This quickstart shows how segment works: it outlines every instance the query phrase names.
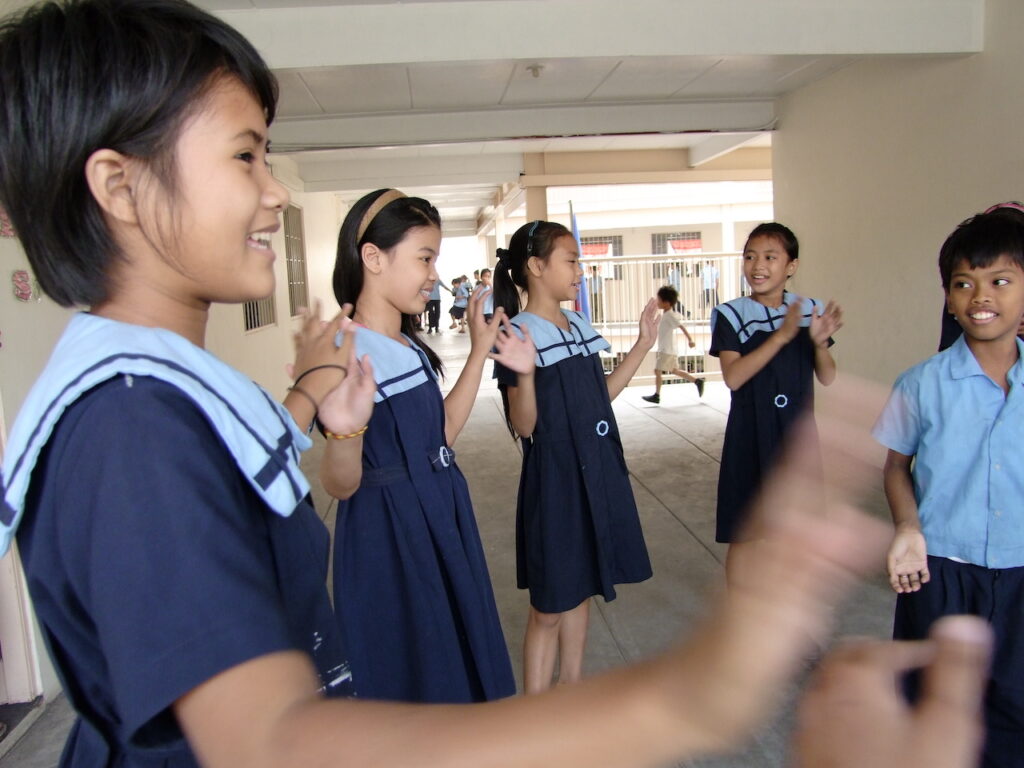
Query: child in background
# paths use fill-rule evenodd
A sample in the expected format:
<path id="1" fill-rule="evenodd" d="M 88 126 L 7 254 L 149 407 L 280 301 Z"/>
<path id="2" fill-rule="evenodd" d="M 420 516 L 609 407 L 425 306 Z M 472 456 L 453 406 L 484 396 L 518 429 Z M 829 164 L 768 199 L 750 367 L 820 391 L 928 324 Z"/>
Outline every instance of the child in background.
<path id="1" fill-rule="evenodd" d="M 709 353 L 720 358 L 723 380 L 733 394 L 724 439 L 718 487 L 716 541 L 730 544 L 726 560 L 726 581 L 733 582 L 749 529 L 742 533 L 741 524 L 748 505 L 774 461 L 789 429 L 801 413 L 813 406 L 813 378 L 828 386 L 836 377 L 836 367 L 829 350 L 831 335 L 841 327 L 841 309 L 831 300 L 823 310 L 820 301 L 801 298 L 786 291 L 786 282 L 798 271 L 799 244 L 792 231 L 779 223 L 760 224 L 750 233 L 743 251 L 743 274 L 751 288 L 751 296 L 738 298 L 715 307 L 711 317 L 712 342 Z"/>
<path id="2" fill-rule="evenodd" d="M 455 386 L 443 399 L 436 380 L 442 366 L 435 352 L 420 341 L 410 322 L 424 307 L 438 278 L 435 266 L 441 243 L 440 215 L 428 201 L 393 190 L 377 190 L 353 204 L 340 230 L 333 288 L 340 304 L 353 304 L 358 354 L 372 356 L 377 384 L 376 405 L 364 435 L 330 435 L 320 473 L 326 491 L 344 500 L 339 504 L 335 534 L 334 595 L 360 697 L 408 701 L 464 703 L 514 695 L 515 684 L 467 485 L 450 449 L 470 415 L 489 350 L 493 347 L 499 324 L 486 325 L 480 312 L 487 289 L 481 287 L 469 300 L 470 354 Z M 515 370 L 532 364 L 532 345 L 511 343 L 496 358 Z"/>
<path id="3" fill-rule="evenodd" d="M 465 318 L 470 292 L 467 284 L 469 279 L 465 276 L 460 276 L 452 281 L 452 293 L 454 298 L 453 305 L 450 311 L 453 321 L 449 329 L 459 328 L 459 333 L 466 333 L 466 322 Z"/>
<path id="4" fill-rule="evenodd" d="M 499 249 L 496 273 L 496 301 L 513 315 L 511 324 L 536 345 L 536 364 L 513 371 L 498 361 L 495 367 L 510 431 L 522 439 L 523 457 L 517 508 L 517 566 L 519 587 L 530 589 L 530 609 L 524 645 L 524 682 L 526 693 L 537 693 L 550 687 L 557 659 L 561 684 L 575 682 L 581 677 L 591 597 L 599 594 L 613 601 L 616 584 L 643 581 L 652 574 L 610 401 L 627 385 L 656 338 L 655 307 L 653 298 L 643 310 L 638 340 L 614 372 L 606 378 L 598 352 L 611 346 L 592 328 L 581 313 L 562 310 L 559 303 L 574 300 L 582 276 L 575 238 L 563 225 L 536 220 L 520 228 L 511 238 L 509 250 Z M 520 313 L 518 286 L 528 294 L 527 307 Z"/>
<path id="5" fill-rule="evenodd" d="M 1024 214 L 997 210 L 968 218 L 947 239 L 940 250 L 939 267 L 949 309 L 964 332 L 950 347 L 900 375 L 874 434 L 889 450 L 884 472 L 885 488 L 896 530 L 888 555 L 889 582 L 898 594 L 893 634 L 898 639 L 923 639 L 936 618 L 953 613 L 977 613 L 991 621 L 996 639 L 993 675 L 984 703 L 988 728 L 984 766 L 1020 765 L 1024 733 L 1024 627 L 1021 622 L 1024 599 L 1024 464 L 1019 447 L 1024 420 L 1024 343 L 1016 337 L 1024 312 Z M 909 692 L 916 696 L 917 681 L 910 681 Z"/>
<path id="6" fill-rule="evenodd" d="M 494 298 L 492 284 L 492 269 L 485 268 L 479 272 L 480 282 L 486 287 L 487 291 L 484 298 L 483 315 L 486 322 L 490 323 L 494 315 Z"/>
<path id="7" fill-rule="evenodd" d="M 656 390 L 653 395 L 643 396 L 643 400 L 657 404 L 660 403 L 660 394 L 663 374 L 673 375 L 695 384 L 698 392 L 698 396 L 702 397 L 704 391 L 705 379 L 696 377 L 678 367 L 678 352 L 675 340 L 675 332 L 677 328 L 683 332 L 691 349 L 697 345 L 686 328 L 682 315 L 673 308 L 678 302 L 678 292 L 673 286 L 664 286 L 657 291 L 657 307 L 662 310 L 658 331 L 657 358 L 655 372 L 655 382 Z"/>
<path id="8" fill-rule="evenodd" d="M 327 532 L 308 502 L 295 455 L 306 443 L 301 429 L 250 381 L 200 348 L 210 303 L 263 298 L 273 289 L 272 252 L 266 244 L 289 197 L 264 166 L 266 127 L 276 108 L 274 78 L 249 43 L 223 21 L 177 0 L 84 0 L 38 5 L 0 23 L 0 94 L 8 118 L 0 122 L 0 197 L 44 292 L 63 306 L 92 305 L 92 312 L 75 316 L 11 428 L 0 479 L 0 557 L 16 534 L 36 615 L 65 691 L 78 715 L 60 762 L 68 768 L 116 764 L 122 768 L 316 765 L 355 768 L 414 764 L 427 768 L 464 764 L 484 768 L 553 764 L 565 767 L 661 765 L 733 748 L 772 712 L 806 645 L 799 627 L 826 628 L 826 609 L 873 561 L 871 521 L 828 514 L 808 502 L 807 456 L 795 455 L 780 468 L 778 487 L 764 500 L 777 546 L 760 553 L 763 576 L 744 597 L 719 599 L 691 641 L 658 657 L 547 695 L 465 707 L 433 707 L 325 698 L 344 688 L 345 667 L 326 590 Z M 328 365 L 305 376 L 285 402 L 292 409 L 322 396 L 320 418 L 328 429 L 354 431 L 374 392 L 372 377 L 334 340 L 341 321 L 323 327 L 312 317 L 302 328 L 298 373 Z M 970 725 L 968 706 L 937 685 L 930 695 L 943 703 L 943 734 L 964 741 L 948 721 Z M 841 723 L 810 730 L 824 746 Z M 85 367 L 91 376 L 67 391 L 63 382 Z M 951 664 L 934 667 L 948 681 Z"/>

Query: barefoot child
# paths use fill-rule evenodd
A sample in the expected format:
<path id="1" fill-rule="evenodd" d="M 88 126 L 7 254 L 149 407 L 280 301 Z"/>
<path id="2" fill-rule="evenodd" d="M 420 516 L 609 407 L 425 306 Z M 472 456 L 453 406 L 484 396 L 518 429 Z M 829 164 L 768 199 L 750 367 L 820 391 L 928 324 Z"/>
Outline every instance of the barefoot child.
<path id="1" fill-rule="evenodd" d="M 559 682 L 568 683 L 580 679 L 588 625 L 589 598 L 600 593 L 607 601 L 615 598 L 615 584 L 644 581 L 652 572 L 610 402 L 627 385 L 655 340 L 655 310 L 653 299 L 644 309 L 637 342 L 614 372 L 606 378 L 597 352 L 610 346 L 579 313 L 562 310 L 559 303 L 572 300 L 582 277 L 576 243 L 571 233 L 558 223 L 535 221 L 521 227 L 511 238 L 509 250 L 501 249 L 496 274 L 496 301 L 512 313 L 512 324 L 537 346 L 536 365 L 514 372 L 499 363 L 495 367 L 511 432 L 522 439 L 523 461 L 517 508 L 517 558 L 519 587 L 530 589 L 530 609 L 524 645 L 524 683 L 527 694 L 543 691 L 551 685 L 556 659 L 559 664 Z M 520 313 L 517 286 L 528 294 L 527 308 Z"/>
<path id="2" fill-rule="evenodd" d="M 698 396 L 703 397 L 705 379 L 696 377 L 678 367 L 678 353 L 675 338 L 675 331 L 678 327 L 686 338 L 690 349 L 697 345 L 686 328 L 682 315 L 673 308 L 678 301 L 678 292 L 673 286 L 664 286 L 657 291 L 657 305 L 662 311 L 658 329 L 657 360 L 655 371 L 655 382 L 656 390 L 653 395 L 643 396 L 643 400 L 657 404 L 660 403 L 660 395 L 663 374 L 673 375 L 695 384 L 698 392 Z"/>
<path id="3" fill-rule="evenodd" d="M 835 379 L 836 367 L 830 353 L 831 335 L 841 327 L 841 309 L 831 301 L 825 309 L 816 299 L 802 299 L 786 290 L 786 282 L 798 271 L 799 244 L 793 232 L 777 222 L 757 225 L 748 238 L 743 252 L 743 272 L 752 294 L 716 306 L 711 317 L 712 340 L 709 353 L 720 358 L 723 380 L 732 393 L 722 455 L 718 487 L 716 541 L 730 544 L 726 561 L 727 582 L 734 578 L 738 555 L 747 543 L 740 532 L 746 508 L 776 458 L 789 427 L 813 402 L 814 377 L 827 386 Z"/>

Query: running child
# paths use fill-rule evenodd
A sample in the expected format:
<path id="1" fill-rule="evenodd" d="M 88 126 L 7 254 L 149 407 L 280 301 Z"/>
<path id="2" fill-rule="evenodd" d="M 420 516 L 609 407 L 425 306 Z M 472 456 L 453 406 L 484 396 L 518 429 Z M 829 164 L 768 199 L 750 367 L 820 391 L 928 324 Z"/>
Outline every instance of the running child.
<path id="1" fill-rule="evenodd" d="M 464 275 L 453 280 L 452 285 L 452 293 L 454 298 L 453 305 L 450 309 L 450 314 L 453 321 L 449 329 L 459 328 L 459 333 L 466 333 L 466 314 L 469 298 L 471 294 L 467 284 L 469 280 Z"/>
<path id="2" fill-rule="evenodd" d="M 441 242 L 440 216 L 430 202 L 388 189 L 372 192 L 353 205 L 340 230 L 333 288 L 339 304 L 353 304 L 357 351 L 372 358 L 377 384 L 376 405 L 365 434 L 339 435 L 330 434 L 320 474 L 326 491 L 344 500 L 339 504 L 335 536 L 334 595 L 359 693 L 364 698 L 410 701 L 464 703 L 514 695 L 515 685 L 467 486 L 451 448 L 469 417 L 479 387 L 483 366 L 495 341 L 498 323 L 488 326 L 481 314 L 487 288 L 481 287 L 468 300 L 471 349 L 462 374 L 447 397 L 442 398 L 437 379 L 442 364 L 436 353 L 418 338 L 410 319 L 422 311 L 438 279 L 436 264 Z M 497 358 L 515 370 L 532 364 L 533 347 L 523 342 L 509 345 Z"/>
<path id="3" fill-rule="evenodd" d="M 909 369 L 896 380 L 891 397 L 875 428 L 876 438 L 889 449 L 884 472 L 885 489 L 895 527 L 887 563 L 891 587 L 898 593 L 893 634 L 898 639 L 923 639 L 936 619 L 952 613 L 982 614 L 993 626 L 996 641 L 992 680 L 985 696 L 987 732 L 984 765 L 991 768 L 1020 764 L 1024 722 L 1024 629 L 1021 620 L 1024 597 L 1023 461 L 1019 441 L 1024 423 L 1024 343 L 1017 336 L 1024 311 L 1024 212 L 998 208 L 965 220 L 943 243 L 938 262 L 948 305 L 963 333 L 948 349 Z M 919 686 L 912 680 L 910 691 L 915 697 Z"/>
<path id="4" fill-rule="evenodd" d="M 675 331 L 677 327 L 684 334 L 691 349 L 697 345 L 685 326 L 684 317 L 674 309 L 678 301 L 678 291 L 672 286 L 662 286 L 657 293 L 657 305 L 662 312 L 658 328 L 657 358 L 655 372 L 655 382 L 656 390 L 653 395 L 643 396 L 643 400 L 657 404 L 660 403 L 660 394 L 663 374 L 673 375 L 695 384 L 698 392 L 698 396 L 702 397 L 704 391 L 705 379 L 696 377 L 678 367 L 678 352 L 675 339 Z"/>
<path id="5" fill-rule="evenodd" d="M 638 340 L 614 372 L 606 378 L 598 352 L 611 347 L 579 313 L 560 309 L 560 303 L 573 300 L 582 277 L 576 240 L 563 225 L 536 220 L 515 231 L 508 250 L 499 249 L 495 285 L 497 302 L 512 314 L 512 325 L 536 345 L 535 364 L 514 371 L 499 362 L 495 366 L 510 431 L 522 439 L 523 459 L 517 507 L 517 586 L 530 591 L 530 608 L 524 644 L 524 685 L 527 693 L 537 693 L 550 687 L 557 659 L 560 683 L 580 680 L 588 625 L 589 599 L 596 594 L 613 601 L 616 584 L 643 581 L 651 576 L 651 569 L 611 404 L 633 376 L 657 336 L 654 299 L 643 309 Z M 520 313 L 519 287 L 528 295 L 526 308 Z"/>
<path id="6" fill-rule="evenodd" d="M 749 539 L 749 528 L 743 529 L 744 514 L 772 464 L 787 433 L 800 414 L 813 407 L 814 377 L 826 386 L 836 379 L 836 365 L 828 349 L 833 343 L 831 336 L 842 326 L 841 308 L 831 300 L 824 308 L 820 301 L 799 297 L 786 290 L 786 284 L 799 267 L 799 243 L 790 229 L 778 223 L 759 224 L 750 234 L 743 250 L 743 273 L 752 293 L 714 307 L 711 318 L 712 339 L 709 353 L 720 358 L 723 380 L 732 393 L 721 460 L 717 502 L 716 542 L 729 543 L 726 562 L 726 581 L 734 581 L 739 557 Z"/>
<path id="7" fill-rule="evenodd" d="M 259 768 L 301 764 L 358 768 L 415 764 L 420 766 L 661 765 L 733 747 L 771 713 L 785 680 L 794 673 L 805 644 L 794 626 L 826 628 L 826 608 L 872 561 L 870 521 L 825 515 L 805 502 L 806 458 L 795 453 L 763 507 L 772 510 L 777 546 L 762 553 L 764 577 L 741 599 L 721 599 L 692 641 L 661 656 L 548 695 L 463 707 L 435 707 L 335 699 L 349 677 L 325 586 L 329 542 L 296 466 L 305 431 L 260 388 L 201 348 L 211 303 L 261 299 L 274 288 L 273 253 L 266 244 L 289 197 L 264 166 L 267 128 L 276 106 L 274 78 L 251 45 L 226 23 L 178 0 L 84 0 L 37 5 L 0 22 L 0 195 L 40 285 L 58 304 L 93 308 L 74 317 L 10 430 L 0 480 L 0 556 L 16 535 L 40 628 L 77 717 L 60 763 L 64 766 Z M 304 326 L 295 371 L 303 378 L 285 402 L 292 409 L 318 409 L 322 424 L 337 434 L 358 432 L 372 404 L 373 376 L 334 340 L 341 320 L 324 328 L 313 317 Z M 741 690 L 728 686 L 730 673 L 746 681 Z"/>

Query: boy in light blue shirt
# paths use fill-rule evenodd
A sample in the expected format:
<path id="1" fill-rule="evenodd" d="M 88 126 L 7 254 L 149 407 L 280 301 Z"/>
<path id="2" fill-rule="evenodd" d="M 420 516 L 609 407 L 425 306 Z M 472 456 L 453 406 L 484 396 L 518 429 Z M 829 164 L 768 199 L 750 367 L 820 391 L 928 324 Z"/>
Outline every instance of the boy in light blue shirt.
<path id="1" fill-rule="evenodd" d="M 990 620 L 996 633 L 996 653 L 985 708 L 987 731 L 984 761 L 986 767 L 1021 765 L 1024 736 L 1024 455 L 1020 449 L 1024 420 L 1024 344 L 1016 337 L 1024 311 L 1024 212 L 999 208 L 964 221 L 948 238 L 940 251 L 939 264 L 948 307 L 965 332 L 951 347 L 901 374 L 873 433 L 889 450 L 884 471 L 885 489 L 896 529 L 887 557 L 889 580 L 898 595 L 893 635 L 899 639 L 921 639 L 939 616 L 971 612 Z M 909 680 L 908 692 L 915 697 L 917 681 Z"/>

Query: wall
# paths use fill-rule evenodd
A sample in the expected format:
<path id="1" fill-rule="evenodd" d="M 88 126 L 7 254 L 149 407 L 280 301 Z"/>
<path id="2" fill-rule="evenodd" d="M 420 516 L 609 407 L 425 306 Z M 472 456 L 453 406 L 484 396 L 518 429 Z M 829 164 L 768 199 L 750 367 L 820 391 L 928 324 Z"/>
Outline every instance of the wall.
<path id="1" fill-rule="evenodd" d="M 1024 89 L 1020 88 L 1024 57 L 1018 31 L 1024 28 L 1024 4 L 1016 0 L 987 0 L 985 53 L 941 60 L 893 59 L 859 63 L 784 98 L 779 109 L 779 129 L 773 138 L 775 205 L 778 218 L 792 226 L 801 239 L 803 256 L 796 286 L 809 294 L 841 301 L 846 323 L 834 348 L 842 368 L 887 383 L 903 370 L 936 350 L 943 298 L 935 259 L 942 241 L 961 220 L 994 202 L 1023 197 L 1024 155 L 1021 150 L 1021 126 L 1024 122 Z"/>

